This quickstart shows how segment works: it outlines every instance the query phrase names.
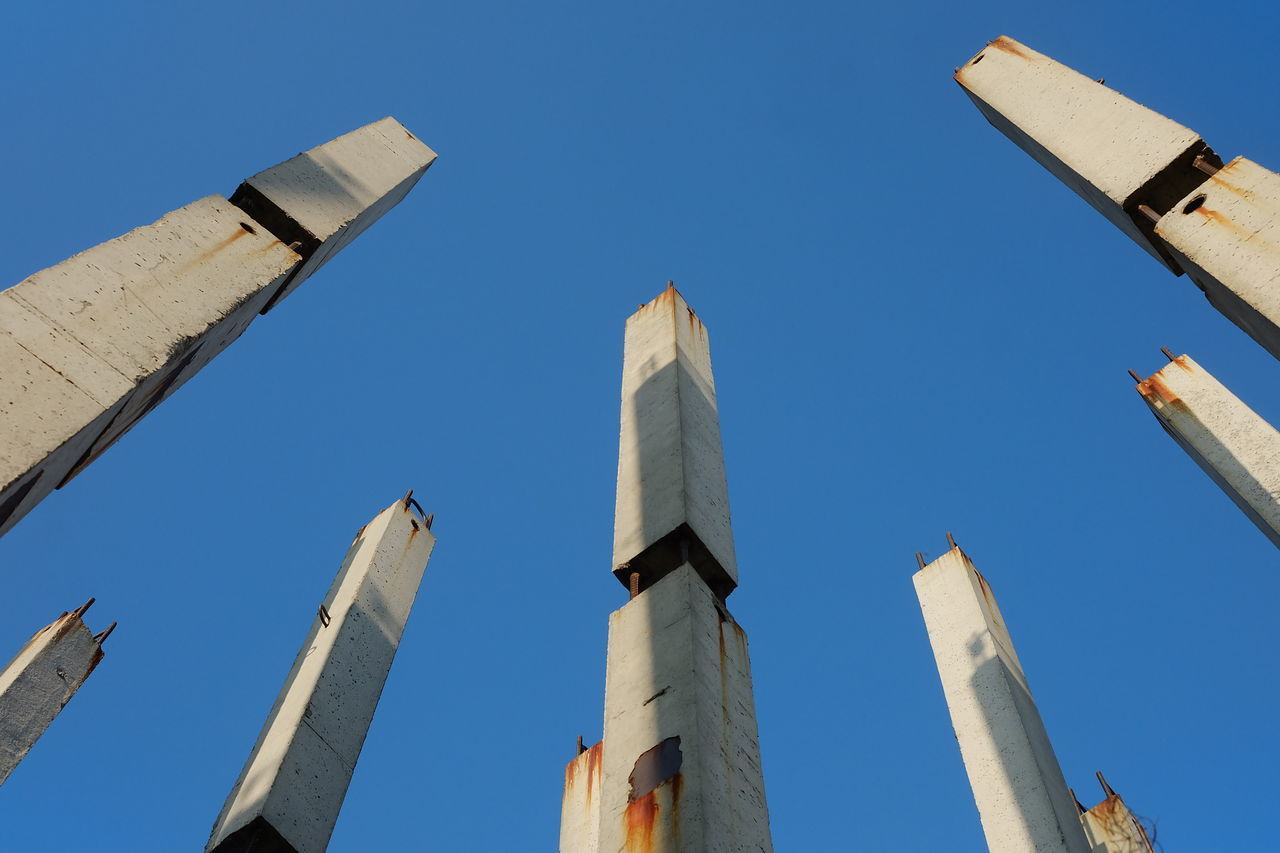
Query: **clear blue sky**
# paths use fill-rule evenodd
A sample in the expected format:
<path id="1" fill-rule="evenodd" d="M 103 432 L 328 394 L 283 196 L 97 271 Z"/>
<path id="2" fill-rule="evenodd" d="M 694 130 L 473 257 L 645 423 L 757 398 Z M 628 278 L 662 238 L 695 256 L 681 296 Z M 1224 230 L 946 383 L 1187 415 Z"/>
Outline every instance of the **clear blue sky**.
<path id="1" fill-rule="evenodd" d="M 97 595 L 90 626 L 120 620 L 102 665 L 0 792 L 4 850 L 200 850 L 354 531 L 410 487 L 437 519 L 438 546 L 344 807 L 330 850 L 553 851 L 557 838 L 562 772 L 577 736 L 600 737 L 607 616 L 626 596 L 609 572 L 623 319 L 673 278 L 711 329 L 742 585 L 729 602 L 750 636 L 773 836 L 779 851 L 982 851 L 983 841 L 911 584 L 916 549 L 937 556 L 950 529 L 994 585 L 1069 782 L 1094 803 L 1099 767 L 1172 851 L 1262 850 L 1274 845 L 1277 552 L 1157 427 L 1124 372 L 1161 367 L 1160 345 L 1190 354 L 1274 423 L 1280 423 L 1279 364 L 985 123 L 949 76 L 988 40 L 1006 32 L 1198 130 L 1221 153 L 1280 167 L 1272 4 L 1250 3 L 1213 15 L 1201 4 L 801 4 L 789 3 L 15 4 L 0 27 L 5 203 L 0 209 L 0 282 L 8 284 L 343 132 L 392 114 L 441 155 L 411 196 L 79 477 L 1 539 L 0 658 L 59 613 Z"/>

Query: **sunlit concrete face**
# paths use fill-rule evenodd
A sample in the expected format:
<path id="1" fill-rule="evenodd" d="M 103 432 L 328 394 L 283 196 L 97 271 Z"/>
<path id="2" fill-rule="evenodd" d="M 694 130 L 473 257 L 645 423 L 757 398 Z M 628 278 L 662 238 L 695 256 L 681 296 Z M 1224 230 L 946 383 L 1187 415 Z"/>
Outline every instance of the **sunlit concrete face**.
<path id="1" fill-rule="evenodd" d="M 1004 35 L 988 45 L 956 71 L 955 79 L 992 124 L 1169 269 L 1179 272 L 1165 245 L 1152 237 L 1153 221 L 1138 208 L 1145 205 L 1159 216 L 1207 177 L 1195 164 L 1197 158 L 1213 167 L 1222 163 L 1195 132 L 1127 98 L 1103 85 Z"/>
<path id="2" fill-rule="evenodd" d="M 253 177 L 232 201 L 213 195 L 171 212 L 158 221 L 90 249 L 0 292 L 0 535 L 51 492 L 66 483 L 245 331 L 254 319 L 405 195 L 435 156 L 392 119 L 384 119 Z M 253 202 L 264 223 L 236 204 Z"/>
<path id="3" fill-rule="evenodd" d="M 689 561 L 723 599 L 737 584 L 737 566 L 730 522 L 728 493 L 710 353 L 709 334 L 703 322 L 672 286 L 641 308 L 626 322 L 614 545 L 614 572 L 625 585 L 631 572 L 639 572 L 643 588 Z"/>
<path id="4" fill-rule="evenodd" d="M 566 766 L 562 805 L 559 848 L 560 853 L 599 853 L 600 818 L 602 795 L 602 775 L 603 743 L 598 743 L 581 753 Z"/>
<path id="5" fill-rule="evenodd" d="M 1187 355 L 1181 355 L 1136 387 L 1165 430 L 1273 543 L 1280 547 L 1280 433 Z"/>
<path id="6" fill-rule="evenodd" d="M 1273 355 L 1280 359 L 1280 175 L 1244 158 L 1237 158 L 1182 198 L 1156 225 L 1155 234 L 1169 246 L 1180 267 L 1200 286 L 1210 303 Z"/>
<path id="7" fill-rule="evenodd" d="M 1152 853 L 1153 848 L 1148 836 L 1136 818 L 1119 796 L 1112 794 L 1097 805 L 1079 816 L 1092 853 Z"/>
<path id="8" fill-rule="evenodd" d="M 94 636 L 82 619 L 87 605 L 74 612 L 64 614 L 34 635 L 0 674 L 0 785 L 6 780 L 104 657 L 101 647 L 103 635 Z"/>
<path id="9" fill-rule="evenodd" d="M 221 853 L 267 849 L 298 853 L 320 853 L 326 848 L 435 541 L 425 522 L 402 500 L 379 514 L 358 534 L 324 601 L 248 760 L 216 822 L 206 850 Z"/>
<path id="10" fill-rule="evenodd" d="M 1031 694 L 1007 628 L 987 582 L 957 546 L 915 574 L 914 581 L 956 736 L 991 853 L 1091 853 L 1078 818 L 1078 812 Z"/>

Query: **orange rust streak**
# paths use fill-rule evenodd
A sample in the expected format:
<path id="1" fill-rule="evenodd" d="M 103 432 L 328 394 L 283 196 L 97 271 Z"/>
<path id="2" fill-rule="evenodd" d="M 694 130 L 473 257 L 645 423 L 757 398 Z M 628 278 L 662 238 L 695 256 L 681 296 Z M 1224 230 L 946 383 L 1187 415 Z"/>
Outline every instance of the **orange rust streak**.
<path id="1" fill-rule="evenodd" d="M 660 809 L 656 800 L 656 789 L 627 805 L 623 818 L 625 829 L 626 851 L 640 853 L 650 853 L 653 849 L 654 832 Z"/>
<path id="2" fill-rule="evenodd" d="M 601 777 L 602 748 L 602 741 L 591 747 L 586 754 L 587 776 L 586 785 L 587 783 L 586 799 L 589 804 L 592 799 L 595 781 Z"/>
<path id="3" fill-rule="evenodd" d="M 1004 36 L 1002 36 L 990 43 L 990 46 L 1000 50 L 1017 56 L 1024 59 L 1031 59 L 1031 57 L 1020 49 L 1012 40 Z"/>
<path id="4" fill-rule="evenodd" d="M 1138 386 L 1140 392 L 1145 396 L 1149 396 L 1153 393 L 1159 397 L 1165 402 L 1171 404 L 1178 402 L 1180 398 L 1165 383 L 1157 373 Z"/>
<path id="5" fill-rule="evenodd" d="M 1196 371 L 1188 361 L 1187 356 L 1183 355 L 1175 358 L 1172 363 L 1184 370 L 1190 373 L 1194 373 Z"/>

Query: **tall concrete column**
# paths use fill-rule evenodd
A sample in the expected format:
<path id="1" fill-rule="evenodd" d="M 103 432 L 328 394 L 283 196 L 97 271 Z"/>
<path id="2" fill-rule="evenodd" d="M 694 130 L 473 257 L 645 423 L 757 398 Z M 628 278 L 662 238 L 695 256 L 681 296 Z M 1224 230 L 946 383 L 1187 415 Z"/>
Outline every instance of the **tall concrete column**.
<path id="1" fill-rule="evenodd" d="M 408 495 L 378 515 L 359 532 L 322 604 L 245 766 L 215 824 L 205 851 L 212 853 L 322 853 L 326 848 L 435 541 L 429 527 L 430 518 L 414 512 L 416 505 Z"/>
<path id="2" fill-rule="evenodd" d="M 990 853 L 1092 853 L 1083 833 L 1075 802 L 1067 786 L 1004 621 L 988 583 L 958 546 L 922 568 L 913 578 L 959 745 Z"/>
<path id="3" fill-rule="evenodd" d="M 401 199 L 434 161 L 434 153 L 389 117 L 345 135 L 252 177 L 228 200 L 215 194 L 173 211 L 154 223 L 92 248 L 0 292 L 0 535 L 9 529 L 38 502 L 71 479 L 246 330 L 248 325 Z"/>
<path id="4" fill-rule="evenodd" d="M 1137 386 L 1138 391 L 1164 429 L 1275 545 L 1280 548 L 1280 433 L 1188 356 L 1183 355 L 1171 359 L 1170 363 Z"/>
<path id="5" fill-rule="evenodd" d="M 603 742 L 575 760 L 567 771 L 560 853 L 731 853 L 772 851 L 746 637 L 724 602 L 738 581 L 707 329 L 675 289 L 671 287 L 628 319 L 626 326 L 614 558 L 615 574 L 631 589 L 631 601 L 610 616 Z M 599 812 L 594 836 L 591 831 L 592 808 Z M 594 761 L 600 768 L 598 779 L 590 773 Z"/>
<path id="6" fill-rule="evenodd" d="M 83 616 L 95 600 L 91 599 L 75 611 L 63 614 L 35 634 L 0 674 L 0 785 L 5 781 L 103 658 L 102 643 L 115 627 L 115 623 L 99 634 L 93 634 L 83 621 Z"/>
<path id="7" fill-rule="evenodd" d="M 1106 796 L 1104 800 L 1087 811 L 1082 805 L 1077 804 L 1081 812 L 1080 819 L 1088 841 L 1092 845 L 1090 853 L 1153 853 L 1153 846 L 1150 838 L 1141 823 L 1099 772 L 1098 777 Z"/>
<path id="8" fill-rule="evenodd" d="M 954 77 L 990 122 L 1175 274 L 1187 273 L 1215 308 L 1280 359 L 1280 175 L 1242 157 L 1223 166 L 1221 158 L 1194 132 L 1008 37 L 1001 36 L 958 69 Z"/>

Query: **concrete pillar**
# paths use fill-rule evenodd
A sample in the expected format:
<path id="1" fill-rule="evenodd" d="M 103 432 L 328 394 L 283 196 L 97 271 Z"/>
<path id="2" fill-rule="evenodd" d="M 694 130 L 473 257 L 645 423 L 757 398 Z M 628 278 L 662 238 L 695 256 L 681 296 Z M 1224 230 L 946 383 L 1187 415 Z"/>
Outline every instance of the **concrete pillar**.
<path id="1" fill-rule="evenodd" d="M 245 766 L 215 824 L 205 851 L 227 853 L 268 850 L 280 853 L 323 853 L 328 843 L 435 540 L 425 520 L 410 507 L 417 505 L 407 496 L 379 514 L 358 533 L 310 629 Z"/>
<path id="2" fill-rule="evenodd" d="M 1175 274 L 1188 273 L 1212 305 L 1275 356 L 1280 359 L 1280 175 L 1241 157 L 1223 167 L 1221 159 L 1192 131 L 1006 36 L 989 44 L 955 73 L 955 78 L 991 123 L 1081 196 Z"/>
<path id="3" fill-rule="evenodd" d="M 602 791 L 602 769 L 603 743 L 598 743 L 581 753 L 566 766 L 562 806 L 559 848 L 560 853 L 598 853 Z"/>
<path id="4" fill-rule="evenodd" d="M 1139 208 L 1145 206 L 1160 216 L 1207 178 L 1196 162 L 1220 166 L 1222 162 L 1194 131 L 1190 130 L 1006 36 L 1000 36 L 957 70 L 954 78 L 992 124 L 1168 268 L 1177 273 L 1179 269 L 1163 242 L 1153 237 L 1154 221 Z"/>
<path id="5" fill-rule="evenodd" d="M 1098 777 L 1106 795 L 1105 799 L 1090 810 L 1078 805 L 1081 812 L 1080 819 L 1091 848 L 1091 853 L 1153 853 L 1153 845 L 1143 826 L 1126 805 L 1121 797 L 1114 792 L 1099 771 Z"/>
<path id="6" fill-rule="evenodd" d="M 1188 356 L 1183 355 L 1172 359 L 1170 363 L 1137 386 L 1138 391 L 1164 429 L 1275 545 L 1280 548 L 1280 433 Z"/>
<path id="7" fill-rule="evenodd" d="M 98 635 L 93 634 L 82 619 L 93 602 L 91 598 L 87 603 L 71 613 L 65 613 L 35 634 L 0 674 L 0 785 L 4 782 L 103 658 L 102 643 L 115 627 L 114 623 Z"/>
<path id="8" fill-rule="evenodd" d="M 219 196 L 209 196 L 170 213 L 154 223 L 92 248 L 0 292 L 0 535 L 54 489 L 61 487 L 246 330 L 250 323 L 404 195 L 436 156 L 392 119 L 383 119 L 251 178 L 233 197 L 266 220 Z"/>
<path id="9" fill-rule="evenodd" d="M 639 572 L 643 589 L 688 561 L 723 599 L 737 585 L 737 566 L 730 524 L 728 495 L 707 329 L 674 287 L 670 286 L 653 301 L 643 306 L 626 321 L 614 544 L 614 573 L 625 586 L 632 572 Z"/>
<path id="10" fill-rule="evenodd" d="M 1067 786 L 1015 652 L 1011 638 L 988 583 L 959 547 L 955 547 L 914 574 L 915 584 L 955 732 L 991 853 L 1092 853 L 1079 822 L 1075 801 Z"/>
<path id="11" fill-rule="evenodd" d="M 562 816 L 561 853 L 762 853 L 772 850 L 756 723 L 746 636 L 723 602 L 738 582 L 707 329 L 671 285 L 656 300 L 641 307 L 626 323 L 614 559 L 615 572 L 631 590 L 631 601 L 610 616 L 603 742 L 573 762 L 566 772 L 565 808 Z M 595 818 L 596 834 L 583 825 Z"/>

